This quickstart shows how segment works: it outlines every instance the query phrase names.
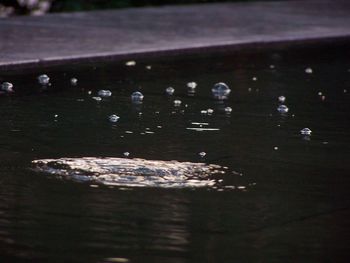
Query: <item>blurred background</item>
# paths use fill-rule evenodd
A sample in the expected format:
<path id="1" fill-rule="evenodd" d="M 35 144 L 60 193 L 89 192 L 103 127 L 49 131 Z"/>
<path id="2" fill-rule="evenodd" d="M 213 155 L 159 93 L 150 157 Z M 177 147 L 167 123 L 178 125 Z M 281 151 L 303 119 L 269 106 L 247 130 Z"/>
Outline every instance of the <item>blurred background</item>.
<path id="1" fill-rule="evenodd" d="M 213 2 L 240 2 L 257 1 L 255 0 L 0 0 L 0 16 L 23 15 L 41 15 L 50 12 L 62 12 L 83 11 L 103 9 L 112 9 L 130 7 L 152 6 L 156 6 L 174 4 L 208 3 Z"/>

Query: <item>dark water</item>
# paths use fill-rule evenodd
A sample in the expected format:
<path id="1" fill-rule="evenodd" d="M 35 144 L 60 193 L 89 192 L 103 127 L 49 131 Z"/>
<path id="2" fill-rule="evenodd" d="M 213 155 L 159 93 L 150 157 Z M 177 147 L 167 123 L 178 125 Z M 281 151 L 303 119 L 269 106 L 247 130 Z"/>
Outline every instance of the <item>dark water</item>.
<path id="1" fill-rule="evenodd" d="M 350 237 L 350 161 L 350 73 L 349 48 L 327 48 L 323 49 L 299 49 L 253 54 L 211 54 L 194 57 L 166 58 L 138 60 L 136 66 L 128 67 L 122 62 L 100 64 L 72 65 L 62 68 L 41 69 L 22 72 L 0 72 L 0 80 L 14 83 L 16 93 L 0 97 L 0 262 L 347 262 Z M 79 183 L 31 171 L 31 160 L 45 158 L 76 157 L 122 157 L 127 150 L 131 156 L 153 160 L 203 161 L 197 153 L 206 152 L 205 162 L 229 167 L 230 173 L 223 177 L 223 184 L 235 186 L 236 190 L 216 189 L 211 187 L 166 189 L 162 188 L 147 188 L 93 187 L 88 183 Z M 213 84 L 221 81 L 226 82 L 232 89 L 229 99 L 222 104 L 212 99 L 210 90 Z M 130 94 L 139 89 L 145 96 L 143 106 L 133 106 L 130 101 Z M 283 116 L 276 111 L 280 94 L 286 96 L 289 113 Z M 52 86 L 44 90 L 37 82 L 36 77 L 45 72 L 51 77 Z M 101 89 L 111 89 L 113 96 L 98 103 L 91 98 Z M 202 122 L 220 130 L 198 132 L 185 128 L 198 127 L 191 122 Z M 186 85 L 190 80 L 199 84 L 194 97 L 187 96 Z M 309 139 L 301 137 L 299 131 L 307 126 L 314 132 Z M 168 85 L 175 88 L 175 95 L 170 98 L 163 94 Z M 112 113 L 121 117 L 117 124 L 108 123 L 107 118 Z M 210 108 L 214 109 L 212 116 L 202 115 L 199 111 Z M 173 99 L 180 99 L 183 105 L 177 109 L 173 105 Z M 222 110 L 225 105 L 233 108 L 229 117 Z M 73 77 L 79 78 L 78 86 L 72 86 L 69 81 Z M 305 74 L 306 67 L 313 68 L 313 74 Z"/>

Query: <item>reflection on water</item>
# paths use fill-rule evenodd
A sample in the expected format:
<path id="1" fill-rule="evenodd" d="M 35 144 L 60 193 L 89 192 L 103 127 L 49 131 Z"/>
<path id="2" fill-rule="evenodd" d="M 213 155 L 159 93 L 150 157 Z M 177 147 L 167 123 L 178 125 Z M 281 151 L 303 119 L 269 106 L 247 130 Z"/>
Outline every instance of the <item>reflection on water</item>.
<path id="1" fill-rule="evenodd" d="M 216 185 L 218 183 L 209 175 L 220 174 L 224 174 L 227 167 L 222 167 L 218 165 L 199 163 L 137 159 L 113 158 L 103 158 L 84 157 L 80 158 L 71 158 L 49 159 L 34 160 L 33 162 L 35 171 L 42 172 L 75 180 L 79 182 L 94 182 L 107 185 L 133 187 L 159 187 L 172 188 L 195 187 L 207 187 Z M 204 158 L 205 154 L 200 156 Z"/>
<path id="2" fill-rule="evenodd" d="M 0 96 L 0 260 L 9 262 L 122 262 L 283 262 L 347 262 L 349 255 L 347 242 L 350 238 L 349 161 L 349 95 L 348 48 L 344 48 L 293 50 L 262 54 L 205 55 L 187 58 L 173 57 L 156 60 L 136 60 L 126 67 L 125 61 L 93 65 L 71 65 L 67 67 L 23 72 L 0 72 L 0 83 L 12 82 L 14 92 L 2 91 Z M 41 169 L 59 174 L 89 179 L 88 183 L 81 183 L 32 170 L 32 160 L 41 160 Z M 216 100 L 212 95 L 212 87 L 219 82 L 227 83 L 231 90 L 226 100 Z M 170 184 L 192 186 L 194 181 L 197 187 L 129 187 L 137 185 Z M 281 95 L 287 98 L 288 114 L 281 114 L 276 110 L 282 102 Z M 36 78 L 44 72 L 49 76 L 51 86 L 42 86 Z M 142 103 L 132 103 L 130 95 L 137 90 L 145 97 Z M 170 86 L 176 91 L 170 96 L 163 91 Z M 312 136 L 300 134 L 305 127 L 312 132 Z M 109 91 L 103 98 L 96 96 L 100 90 Z M 120 119 L 111 123 L 108 117 L 114 114 Z M 228 167 L 225 174 L 215 173 L 222 167 Z M 72 85 L 71 78 L 79 79 L 78 85 Z M 182 101 L 180 106 L 174 107 L 174 100 Z M 305 74 L 306 67 L 312 69 L 312 74 Z M 320 99 L 319 91 L 326 99 Z M 158 160 L 153 163 L 144 160 Z"/>

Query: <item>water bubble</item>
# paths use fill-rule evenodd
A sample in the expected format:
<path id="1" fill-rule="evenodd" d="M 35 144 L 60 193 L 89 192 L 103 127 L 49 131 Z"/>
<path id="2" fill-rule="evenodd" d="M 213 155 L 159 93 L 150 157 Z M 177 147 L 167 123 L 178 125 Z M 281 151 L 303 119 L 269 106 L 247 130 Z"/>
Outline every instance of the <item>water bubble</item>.
<path id="1" fill-rule="evenodd" d="M 57 118 L 59 116 L 56 114 L 55 113 L 54 118 Z"/>
<path id="2" fill-rule="evenodd" d="M 208 110 L 207 108 L 207 111 L 208 115 L 209 115 L 213 114 L 214 110 L 209 108 Z"/>
<path id="3" fill-rule="evenodd" d="M 270 64 L 272 65 L 268 66 L 271 68 L 269 69 L 275 69 L 275 65 Z"/>
<path id="4" fill-rule="evenodd" d="M 130 61 L 128 61 L 124 64 L 127 66 L 135 66 L 136 65 L 136 61 L 132 60 Z"/>
<path id="5" fill-rule="evenodd" d="M 321 100 L 324 101 L 326 98 L 326 96 L 321 96 Z"/>
<path id="6" fill-rule="evenodd" d="M 251 92 L 252 90 L 252 88 L 248 88 L 248 92 Z"/>
<path id="7" fill-rule="evenodd" d="M 174 100 L 174 105 L 175 107 L 179 107 L 181 105 L 182 101 L 180 100 Z"/>
<path id="8" fill-rule="evenodd" d="M 286 99 L 286 97 L 284 96 L 280 96 L 279 95 L 278 100 L 280 103 L 284 103 Z"/>
<path id="9" fill-rule="evenodd" d="M 137 91 L 135 93 L 134 91 L 131 95 L 131 99 L 133 103 L 142 103 L 144 96 L 141 92 Z"/>
<path id="10" fill-rule="evenodd" d="M 152 68 L 152 66 L 151 65 L 147 65 L 146 68 L 147 70 L 151 70 Z"/>
<path id="11" fill-rule="evenodd" d="M 206 156 L 206 152 L 200 152 L 199 155 L 202 159 L 203 158 Z"/>
<path id="12" fill-rule="evenodd" d="M 75 86 L 76 84 L 77 86 L 78 80 L 77 78 L 71 78 L 70 83 L 71 81 L 71 85 Z"/>
<path id="13" fill-rule="evenodd" d="M 305 73 L 310 74 L 314 73 L 313 72 L 312 68 L 309 67 L 305 69 Z"/>
<path id="14" fill-rule="evenodd" d="M 227 107 L 223 110 L 225 110 L 225 113 L 230 114 L 232 112 L 232 108 L 231 107 Z"/>
<path id="15" fill-rule="evenodd" d="M 274 150 L 278 150 L 279 149 L 276 145 L 274 148 Z"/>
<path id="16" fill-rule="evenodd" d="M 197 83 L 195 82 L 189 82 L 186 84 L 189 89 L 192 90 L 193 90 L 197 87 Z"/>
<path id="17" fill-rule="evenodd" d="M 114 123 L 118 121 L 120 118 L 120 117 L 114 114 L 113 114 L 108 117 L 109 121 Z"/>
<path id="18" fill-rule="evenodd" d="M 50 80 L 50 78 L 45 74 L 41 74 L 43 75 L 38 76 L 38 78 L 37 78 L 39 83 L 42 85 L 48 85 Z"/>
<path id="19" fill-rule="evenodd" d="M 318 92 L 318 95 L 321 96 L 322 96 L 323 93 L 322 92 Z"/>
<path id="20" fill-rule="evenodd" d="M 208 113 L 207 110 L 201 110 L 201 112 L 200 113 L 204 115 L 206 115 Z"/>
<path id="21" fill-rule="evenodd" d="M 277 108 L 278 112 L 283 113 L 287 113 L 289 110 L 289 108 L 285 105 L 281 105 Z"/>
<path id="22" fill-rule="evenodd" d="M 8 92 L 13 92 L 13 84 L 9 82 L 3 82 L 1 86 L 1 90 Z"/>
<path id="23" fill-rule="evenodd" d="M 221 100 L 226 99 L 229 94 L 230 94 L 231 90 L 225 83 L 221 82 L 220 83 L 216 83 L 212 89 L 212 93 L 215 98 Z"/>
<path id="24" fill-rule="evenodd" d="M 129 157 L 130 153 L 129 152 L 125 152 L 122 154 L 126 157 Z"/>
<path id="25" fill-rule="evenodd" d="M 103 97 L 110 97 L 112 94 L 113 93 L 109 90 L 99 90 L 98 92 L 98 96 Z"/>
<path id="26" fill-rule="evenodd" d="M 253 81 L 257 81 L 257 77 L 253 77 L 252 79 Z"/>
<path id="27" fill-rule="evenodd" d="M 347 93 L 347 89 L 344 89 L 343 92 L 346 93 Z"/>
<path id="28" fill-rule="evenodd" d="M 307 128 L 302 128 L 304 129 L 300 130 L 301 135 L 311 135 L 312 132 L 311 129 Z"/>
<path id="29" fill-rule="evenodd" d="M 92 99 L 94 99 L 96 101 L 101 101 L 103 99 L 100 97 L 92 97 Z"/>
<path id="30" fill-rule="evenodd" d="M 169 95 L 173 95 L 175 91 L 176 90 L 172 87 L 168 87 L 167 89 L 166 87 L 166 94 Z"/>

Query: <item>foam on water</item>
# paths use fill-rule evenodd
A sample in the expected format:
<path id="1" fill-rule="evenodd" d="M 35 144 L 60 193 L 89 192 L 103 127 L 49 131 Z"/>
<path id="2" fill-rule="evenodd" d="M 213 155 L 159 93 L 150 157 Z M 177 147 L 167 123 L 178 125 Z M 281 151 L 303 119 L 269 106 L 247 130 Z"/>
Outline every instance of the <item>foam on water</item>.
<path id="1" fill-rule="evenodd" d="M 201 163 L 170 161 L 118 158 L 105 158 L 83 157 L 81 158 L 40 159 L 32 161 L 35 171 L 42 172 L 81 182 L 85 182 L 108 185 L 134 187 L 160 187 L 171 188 L 194 187 L 207 187 L 217 185 L 215 179 L 210 178 L 210 175 L 219 174 L 223 174 L 227 168 L 218 165 Z"/>

